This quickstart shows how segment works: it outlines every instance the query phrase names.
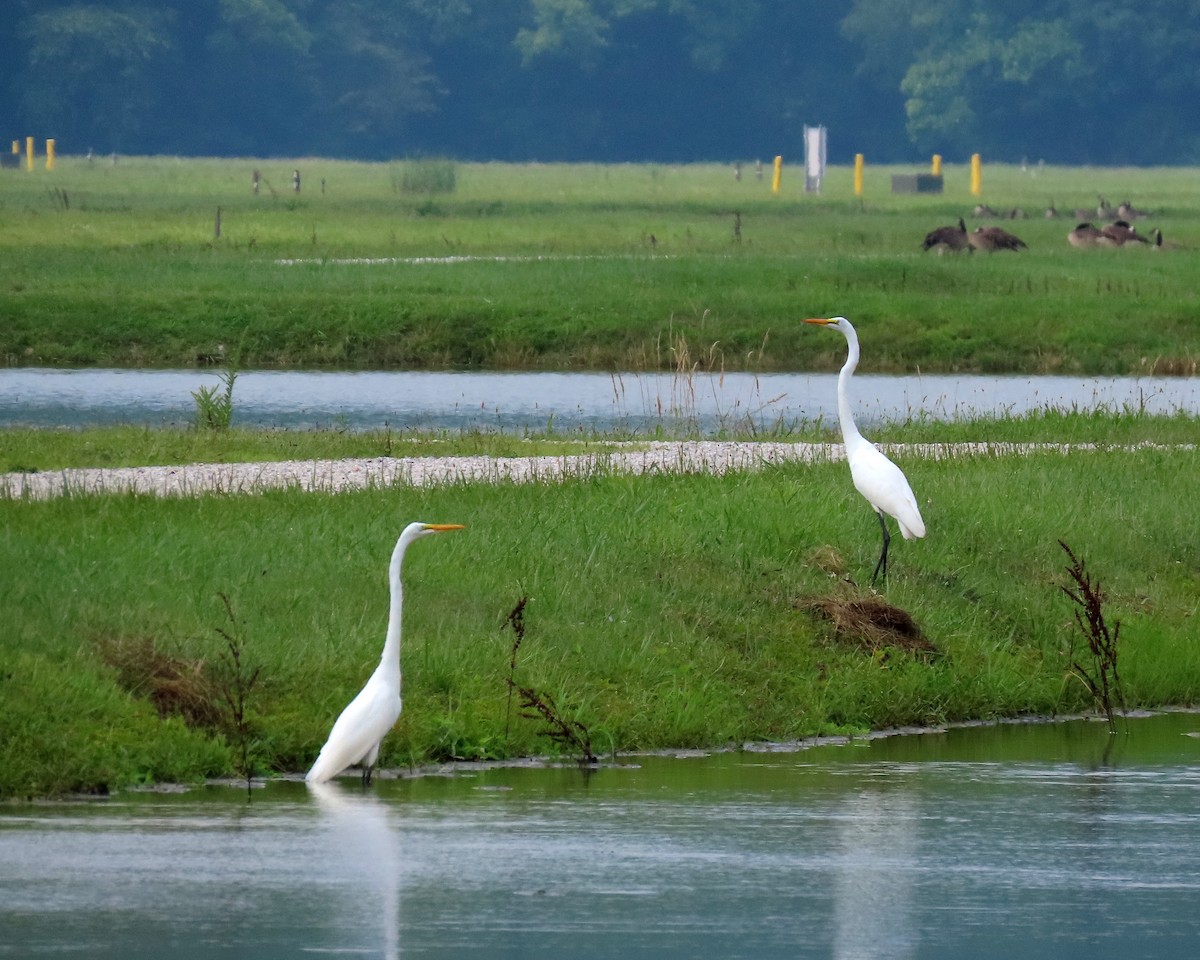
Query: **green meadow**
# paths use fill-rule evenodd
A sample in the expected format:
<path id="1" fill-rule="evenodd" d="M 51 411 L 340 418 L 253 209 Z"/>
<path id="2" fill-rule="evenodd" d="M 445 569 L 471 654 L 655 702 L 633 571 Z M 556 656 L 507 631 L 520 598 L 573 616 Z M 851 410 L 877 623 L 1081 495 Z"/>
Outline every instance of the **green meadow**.
<path id="1" fill-rule="evenodd" d="M 900 457 L 930 530 L 924 541 L 893 539 L 889 581 L 867 588 L 879 548 L 878 523 L 839 462 L 781 466 L 720 477 L 598 475 L 555 482 L 379 489 L 335 496 L 288 491 L 175 499 L 74 495 L 46 503 L 0 498 L 0 757 L 0 798 L 48 796 L 239 774 L 271 775 L 306 770 L 339 713 L 378 662 L 387 615 L 386 561 L 398 533 L 412 519 L 466 524 L 466 531 L 417 543 L 405 565 L 404 714 L 383 747 L 384 766 L 572 752 L 511 697 L 509 681 L 549 698 L 598 753 L 787 739 L 884 727 L 1096 709 L 1075 665 L 1093 669 L 1069 587 L 1067 543 L 1100 587 L 1106 624 L 1120 632 L 1120 692 L 1130 708 L 1200 702 L 1195 417 L 1130 409 L 947 423 L 914 418 L 869 432 L 880 442 L 1029 441 L 1091 446 L 1022 456 Z M 0 170 L 0 363 L 54 365 L 302 367 L 670 370 L 683 379 L 717 369 L 837 369 L 845 341 L 801 325 L 804 316 L 850 315 L 863 340 L 862 370 L 1192 375 L 1199 352 L 1200 182 L 1195 171 L 985 167 L 983 197 L 970 196 L 966 166 L 948 164 L 942 196 L 893 196 L 889 177 L 923 168 L 867 168 L 863 197 L 854 197 L 850 169 L 832 168 L 820 196 L 802 193 L 798 171 L 786 166 L 781 191 L 726 166 L 594 166 L 119 158 L 118 163 L 65 156 L 54 171 Z M 338 457 L 559 454 L 601 450 L 622 436 L 589 437 L 153 429 L 135 425 L 91 430 L 0 430 L 0 471 Z M 1169 242 L 1162 249 L 1074 250 L 1064 239 L 1076 220 L 1041 213 L 1095 205 L 1099 196 L 1149 209 Z M 1022 254 L 935 256 L 920 250 L 925 231 L 971 213 L 978 200 L 1030 216 L 1002 223 L 1030 244 Z M 834 441 L 833 424 L 779 425 L 771 439 Z M 515 657 L 509 614 L 524 598 L 524 635 Z M 236 675 L 244 681 L 243 725 L 229 721 Z"/>
<path id="2" fill-rule="evenodd" d="M 892 195 L 891 176 L 924 167 L 866 167 L 862 197 L 854 196 L 851 168 L 831 167 L 820 194 L 804 194 L 800 169 L 786 166 L 779 194 L 748 170 L 735 182 L 731 166 L 473 164 L 430 161 L 369 164 L 324 160 L 62 159 L 53 171 L 2 169 L 0 180 L 0 359 L 11 365 L 187 366 L 236 353 L 244 367 L 571 369 L 638 370 L 675 368 L 685 343 L 688 361 L 712 368 L 770 370 L 833 368 L 840 362 L 840 343 L 798 325 L 803 316 L 845 314 L 860 328 L 870 370 L 1111 373 L 1191 372 L 1200 353 L 1195 277 L 1200 263 L 1200 180 L 1193 169 L 1086 169 L 984 165 L 982 195 L 971 196 L 966 165 L 946 165 L 942 195 Z M 1024 253 L 939 257 L 921 251 L 926 231 L 971 213 L 980 200 L 999 210 L 1024 209 L 1029 219 L 1004 222 L 1030 245 Z M 1171 249 L 1075 250 L 1065 242 L 1075 207 L 1095 208 L 1100 196 L 1153 212 L 1140 228 L 1161 227 Z M 292 191 L 291 170 L 302 172 L 302 191 Z M 1064 215 L 1044 219 L 1051 203 Z"/>
<path id="3" fill-rule="evenodd" d="M 0 680 L 0 794 L 11 797 L 111 790 L 120 786 L 231 775 L 238 743 L 220 723 L 219 678 L 231 635 L 240 642 L 245 669 L 259 671 L 246 702 L 253 770 L 262 775 L 308 768 L 335 718 L 379 660 L 387 614 L 386 562 L 396 536 L 410 519 L 465 523 L 468 529 L 414 545 L 405 566 L 404 714 L 383 748 L 384 766 L 559 752 L 542 725 L 509 702 L 507 678 L 552 698 L 564 718 L 584 726 L 595 754 L 859 732 L 878 727 L 1094 709 L 1092 699 L 1070 669 L 1073 660 L 1088 666 L 1086 643 L 1067 595 L 1065 541 L 1102 586 L 1107 622 L 1120 629 L 1119 677 L 1128 707 L 1194 703 L 1200 695 L 1200 647 L 1195 644 L 1200 553 L 1192 519 L 1198 452 L 1177 447 L 901 462 L 920 498 L 930 533 L 922 542 L 893 539 L 889 581 L 878 597 L 865 588 L 880 547 L 877 521 L 850 485 L 844 464 L 828 462 L 725 476 L 600 476 L 550 483 L 383 489 L 337 496 L 285 492 L 163 500 L 134 496 L 74 497 L 43 503 L 0 501 L 0 562 L 7 613 Z M 918 633 L 875 633 L 837 619 L 848 602 L 881 599 L 910 616 Z M 513 635 L 506 618 L 523 597 L 525 633 L 511 673 Z"/>

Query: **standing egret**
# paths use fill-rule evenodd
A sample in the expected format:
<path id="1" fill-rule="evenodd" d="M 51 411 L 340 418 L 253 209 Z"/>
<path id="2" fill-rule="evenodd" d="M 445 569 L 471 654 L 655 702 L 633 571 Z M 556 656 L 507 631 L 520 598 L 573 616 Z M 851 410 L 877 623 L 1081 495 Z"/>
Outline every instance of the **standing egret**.
<path id="1" fill-rule="evenodd" d="M 871 505 L 879 517 L 883 540 L 882 551 L 871 580 L 872 588 L 881 572 L 886 580 L 888 549 L 891 540 L 884 514 L 895 518 L 905 539 L 924 538 L 926 530 L 912 489 L 902 471 L 859 432 L 854 420 L 848 395 L 848 385 L 860 358 L 859 341 L 851 322 L 842 316 L 829 319 L 805 319 L 805 323 L 820 325 L 840 331 L 848 342 L 848 357 L 839 374 L 837 392 L 839 422 L 854 486 Z"/>
<path id="2" fill-rule="evenodd" d="M 401 566 L 406 549 L 416 540 L 431 534 L 462 529 L 462 525 L 413 522 L 403 530 L 396 543 L 389 566 L 390 608 L 386 637 L 380 663 L 363 688 L 338 717 L 317 759 L 304 779 L 317 783 L 328 781 L 349 767 L 359 763 L 363 767 L 363 785 L 370 783 L 372 771 L 379 754 L 382 740 L 396 722 L 402 710 L 400 652 L 402 601 Z"/>

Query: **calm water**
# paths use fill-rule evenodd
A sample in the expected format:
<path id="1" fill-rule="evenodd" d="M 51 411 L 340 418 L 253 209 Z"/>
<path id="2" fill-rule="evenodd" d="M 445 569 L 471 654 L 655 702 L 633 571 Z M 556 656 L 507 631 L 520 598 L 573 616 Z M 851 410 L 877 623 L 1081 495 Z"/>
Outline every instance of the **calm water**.
<path id="1" fill-rule="evenodd" d="M 836 374 L 698 375 L 688 380 L 657 374 L 247 371 L 238 377 L 234 391 L 234 422 L 240 426 L 332 427 L 356 430 L 392 428 L 538 430 L 641 431 L 684 425 L 710 432 L 736 425 L 763 429 L 836 417 Z M 854 381 L 855 410 L 861 423 L 921 417 L 943 420 L 1047 409 L 1144 409 L 1152 413 L 1200 412 L 1200 379 L 858 375 Z M 217 373 L 200 371 L 16 369 L 0 369 L 0 425 L 71 426 L 122 423 L 157 425 L 192 422 L 196 411 L 192 393 L 202 386 L 222 387 Z"/>
<path id="2" fill-rule="evenodd" d="M 815 748 L 795 753 L 752 752 L 693 759 L 649 758 L 586 775 L 576 770 L 491 769 L 447 778 L 379 782 L 365 794 L 353 780 L 315 792 L 296 782 L 271 784 L 247 804 L 244 791 L 214 787 L 178 796 L 127 794 L 103 801 L 0 808 L 0 957 L 273 958 L 316 956 L 479 958 L 1028 958 L 1194 958 L 1200 938 L 1200 715 L 1170 714 L 1131 722 L 1126 733 L 1111 738 L 1103 724 L 1006 725 Z"/>

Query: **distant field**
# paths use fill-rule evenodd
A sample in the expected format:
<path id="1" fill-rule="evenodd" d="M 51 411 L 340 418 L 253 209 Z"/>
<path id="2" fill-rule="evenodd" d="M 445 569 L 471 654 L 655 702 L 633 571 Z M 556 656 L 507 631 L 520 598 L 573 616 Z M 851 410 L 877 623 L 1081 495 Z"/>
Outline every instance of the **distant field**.
<path id="1" fill-rule="evenodd" d="M 796 323 L 805 316 L 845 314 L 855 319 L 864 340 L 864 370 L 1193 374 L 1200 354 L 1200 177 L 1195 169 L 1105 169 L 984 165 L 982 197 L 971 197 L 966 165 L 946 165 L 943 195 L 892 195 L 891 175 L 923 171 L 926 167 L 867 167 L 863 198 L 854 197 L 851 168 L 831 168 L 820 195 L 804 195 L 800 168 L 786 167 L 779 196 L 749 168 L 738 182 L 726 166 L 352 163 L 317 159 L 243 160 L 60 157 L 55 171 L 0 169 L 0 362 L 10 365 L 191 366 L 239 353 L 244 367 L 624 369 L 711 367 L 764 370 L 831 369 L 842 362 L 842 345 Z M 1030 245 L 1023 253 L 943 257 L 923 253 L 920 240 L 929 229 L 971 214 L 980 199 L 1000 211 L 1021 207 L 1030 217 L 1004 223 Z M 1161 227 L 1172 249 L 1075 250 L 1065 242 L 1075 207 L 1095 208 L 1100 196 L 1153 211 L 1138 228 Z M 406 183 L 450 177 L 452 191 L 407 190 Z M 300 169 L 302 191 L 292 189 L 292 170 Z M 1051 203 L 1065 215 L 1044 218 Z"/>

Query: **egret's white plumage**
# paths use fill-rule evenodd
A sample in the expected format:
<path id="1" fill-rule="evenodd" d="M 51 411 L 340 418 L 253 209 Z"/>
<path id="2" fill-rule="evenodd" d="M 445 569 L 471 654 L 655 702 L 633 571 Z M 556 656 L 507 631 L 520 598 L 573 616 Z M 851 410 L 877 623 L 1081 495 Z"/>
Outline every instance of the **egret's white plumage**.
<path id="1" fill-rule="evenodd" d="M 924 537 L 926 529 L 911 487 L 901 470 L 860 433 L 854 420 L 848 395 L 848 385 L 860 358 L 859 340 L 851 322 L 842 316 L 828 319 L 806 319 L 805 322 L 835 329 L 843 334 L 848 344 L 848 357 L 839 374 L 837 392 L 839 421 L 854 486 L 871 505 L 879 517 L 883 539 L 883 549 L 872 578 L 873 586 L 881 571 L 886 578 L 888 546 L 891 541 L 884 514 L 895 519 L 905 540 Z"/>
<path id="2" fill-rule="evenodd" d="M 400 652 L 402 601 L 401 567 L 406 549 L 416 540 L 435 533 L 463 529 L 462 525 L 413 522 L 406 527 L 397 540 L 389 565 L 390 607 L 386 638 L 380 663 L 363 688 L 338 717 L 317 759 L 305 779 L 312 782 L 328 781 L 350 766 L 362 765 L 364 782 L 368 782 L 379 753 L 381 742 L 398 718 L 402 710 Z"/>

